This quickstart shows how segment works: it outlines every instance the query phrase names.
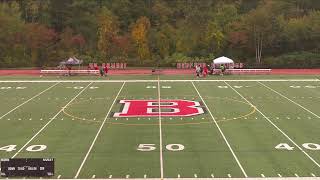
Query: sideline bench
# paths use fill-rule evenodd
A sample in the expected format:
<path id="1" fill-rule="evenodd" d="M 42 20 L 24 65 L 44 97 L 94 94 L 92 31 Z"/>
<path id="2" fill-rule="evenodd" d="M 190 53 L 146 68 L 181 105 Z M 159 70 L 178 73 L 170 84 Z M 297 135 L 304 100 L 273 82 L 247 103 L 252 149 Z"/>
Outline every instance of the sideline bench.
<path id="1" fill-rule="evenodd" d="M 271 73 L 271 69 L 226 69 L 226 73 L 231 74 L 269 74 Z"/>
<path id="2" fill-rule="evenodd" d="M 99 74 L 99 70 L 41 70 L 40 73 L 44 75 L 97 75 Z"/>

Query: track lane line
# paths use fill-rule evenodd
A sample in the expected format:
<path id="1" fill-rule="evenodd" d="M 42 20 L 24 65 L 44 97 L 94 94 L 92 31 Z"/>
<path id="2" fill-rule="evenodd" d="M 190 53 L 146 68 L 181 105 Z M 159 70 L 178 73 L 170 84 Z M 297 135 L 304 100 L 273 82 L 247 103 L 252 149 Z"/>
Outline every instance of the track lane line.
<path id="1" fill-rule="evenodd" d="M 79 175 L 89 155 L 99 135 L 102 129 L 103 128 L 106 121 L 107 120 L 110 113 L 117 99 L 123 88 L 125 84 L 125 83 L 124 81 L 116 96 L 107 113 L 105 117 L 103 122 L 102 122 L 100 127 L 94 139 L 91 144 L 91 145 L 88 150 L 79 168 L 76 173 L 75 177 L 73 178 L 78 178 Z"/>
<path id="2" fill-rule="evenodd" d="M 48 88 L 42 91 L 34 96 L 30 98 L 26 101 L 17 106 L 11 110 L 0 117 L 0 120 L 4 117 L 6 116 L 17 109 L 30 101 L 39 96 L 45 92 L 49 90 L 59 84 L 61 82 L 58 82 Z"/>
<path id="3" fill-rule="evenodd" d="M 164 178 L 163 163 L 163 150 L 162 133 L 162 129 L 161 112 L 161 108 L 160 104 L 161 100 L 160 87 L 160 80 L 158 75 L 158 107 L 159 111 L 158 109 L 159 119 L 159 137 L 160 149 L 159 147 L 160 151 L 160 175 L 162 180 Z"/>
<path id="4" fill-rule="evenodd" d="M 246 172 L 240 162 L 238 158 L 232 148 L 224 134 L 214 117 L 211 112 L 206 103 L 199 92 L 196 86 L 195 86 L 193 82 L 191 82 L 198 95 L 201 99 L 203 103 L 207 109 L 212 119 L 219 131 L 225 142 L 233 156 L 237 163 L 243 174 L 246 178 L 248 177 Z"/>
<path id="5" fill-rule="evenodd" d="M 249 101 L 241 94 L 229 84 L 226 81 L 225 84 L 226 84 L 235 92 L 243 99 L 249 104 L 254 107 L 255 107 L 256 111 L 258 111 L 266 120 L 280 132 L 292 143 L 303 153 L 317 166 L 320 168 L 320 164 L 315 160 L 306 152 L 294 141 L 283 131 L 274 123 L 263 113 L 255 106 Z"/>
<path id="6" fill-rule="evenodd" d="M 320 116 L 314 113 L 300 104 L 292 100 L 279 92 L 264 84 L 258 81 L 258 83 L 272 91 L 277 94 L 281 96 L 291 102 L 300 107 L 306 111 L 310 113 L 315 116 L 315 117 L 320 118 Z"/>
<path id="7" fill-rule="evenodd" d="M 46 123 L 34 136 L 17 151 L 17 153 L 16 153 L 11 157 L 14 158 L 27 146 L 27 145 L 41 133 L 55 118 L 71 103 L 85 90 L 93 83 L 90 83 L 84 88 L 73 98 L 62 108 L 61 109 L 61 110 L 52 117 L 51 120 Z"/>

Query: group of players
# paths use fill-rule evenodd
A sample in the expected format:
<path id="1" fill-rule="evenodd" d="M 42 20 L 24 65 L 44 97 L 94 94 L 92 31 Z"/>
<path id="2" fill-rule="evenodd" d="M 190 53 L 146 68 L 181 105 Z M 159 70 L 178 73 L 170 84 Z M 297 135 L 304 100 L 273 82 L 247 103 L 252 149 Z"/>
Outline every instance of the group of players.
<path id="1" fill-rule="evenodd" d="M 212 66 L 206 65 L 202 67 L 201 65 L 197 65 L 195 68 L 196 72 L 196 76 L 197 78 L 202 77 L 204 77 L 205 78 L 208 74 L 212 75 L 214 72 L 214 68 Z M 100 76 L 107 76 L 109 70 L 107 66 L 99 66 L 101 67 L 95 66 L 94 68 L 95 70 L 99 70 Z M 225 71 L 225 67 L 222 63 L 222 65 L 220 65 L 220 69 L 221 71 L 220 75 L 223 75 Z"/>
<path id="2" fill-rule="evenodd" d="M 101 66 L 99 69 L 100 76 L 107 76 L 108 72 L 109 71 L 107 66 L 103 66 L 105 67 Z"/>
<path id="3" fill-rule="evenodd" d="M 98 67 L 100 66 L 96 66 L 94 67 L 88 66 L 88 70 L 94 69 L 95 70 L 99 70 L 100 77 L 101 76 L 107 76 L 109 70 L 107 66 L 105 64 L 104 68 L 103 66 Z"/>
<path id="4" fill-rule="evenodd" d="M 196 76 L 197 78 L 201 77 L 205 77 L 204 78 L 209 74 L 211 75 L 214 74 L 214 67 L 212 66 L 206 65 L 202 67 L 201 65 L 197 65 L 195 69 L 196 71 Z M 220 66 L 220 75 L 223 75 L 225 71 L 226 68 L 225 67 L 222 63 Z"/>

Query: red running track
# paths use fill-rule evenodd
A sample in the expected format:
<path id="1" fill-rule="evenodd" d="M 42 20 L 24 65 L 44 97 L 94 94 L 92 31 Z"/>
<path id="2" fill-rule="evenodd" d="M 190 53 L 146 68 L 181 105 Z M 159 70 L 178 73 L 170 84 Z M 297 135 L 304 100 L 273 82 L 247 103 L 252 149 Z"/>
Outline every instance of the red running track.
<path id="1" fill-rule="evenodd" d="M 272 69 L 272 70 L 271 74 L 276 75 L 320 75 L 320 69 Z M 125 70 L 109 70 L 109 74 L 112 75 L 148 75 L 153 74 L 151 70 L 152 69 L 129 69 Z M 0 70 L 0 76 L 6 76 L 11 75 L 15 76 L 22 75 L 30 75 L 39 76 L 40 74 L 40 70 Z M 195 70 L 191 69 L 162 69 L 160 70 L 160 74 L 169 75 L 179 75 L 193 74 Z"/>
<path id="2" fill-rule="evenodd" d="M 272 69 L 272 70 L 271 74 L 280 75 L 320 75 L 320 69 Z"/>

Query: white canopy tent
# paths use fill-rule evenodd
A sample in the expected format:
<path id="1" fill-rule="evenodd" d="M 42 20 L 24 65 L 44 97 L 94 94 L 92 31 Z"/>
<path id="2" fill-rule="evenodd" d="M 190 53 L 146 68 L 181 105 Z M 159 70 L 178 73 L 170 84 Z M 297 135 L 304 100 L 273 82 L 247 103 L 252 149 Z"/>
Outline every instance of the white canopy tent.
<path id="1" fill-rule="evenodd" d="M 219 68 L 219 67 L 222 63 L 227 69 L 233 69 L 234 67 L 234 61 L 231 59 L 223 56 L 218 58 L 217 58 L 213 60 L 213 65 L 214 69 Z"/>
<path id="2" fill-rule="evenodd" d="M 78 59 L 74 57 L 70 57 L 68 60 L 60 62 L 60 64 L 69 65 L 78 65 L 82 64 L 83 61 Z"/>
<path id="3" fill-rule="evenodd" d="M 217 58 L 213 60 L 213 63 L 216 64 L 232 64 L 235 62 L 231 59 L 223 56 L 218 58 Z"/>

